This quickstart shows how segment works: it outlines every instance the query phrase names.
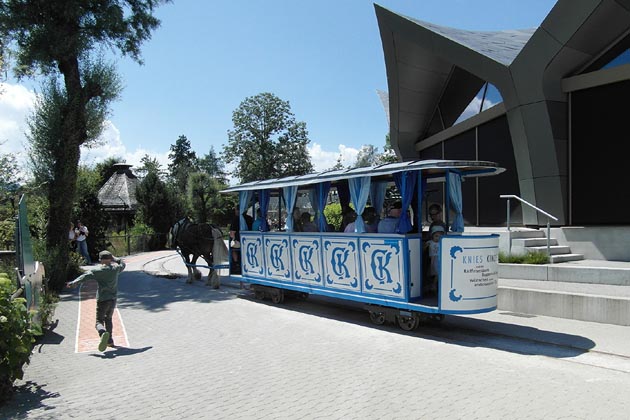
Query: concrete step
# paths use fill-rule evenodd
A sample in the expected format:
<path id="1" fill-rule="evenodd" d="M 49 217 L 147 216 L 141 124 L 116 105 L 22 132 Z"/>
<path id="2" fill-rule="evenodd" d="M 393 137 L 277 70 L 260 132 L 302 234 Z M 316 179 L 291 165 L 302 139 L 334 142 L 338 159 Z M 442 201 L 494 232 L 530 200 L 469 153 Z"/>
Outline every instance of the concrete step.
<path id="1" fill-rule="evenodd" d="M 512 242 L 512 246 L 528 247 L 543 246 L 547 246 L 547 238 L 513 238 Z M 549 242 L 551 246 L 558 245 L 558 241 L 552 237 Z"/>
<path id="2" fill-rule="evenodd" d="M 516 239 L 529 238 L 546 238 L 545 234 L 544 232 L 540 230 L 535 230 L 529 229 L 527 230 L 511 230 L 510 233 L 512 240 Z M 505 230 L 503 233 L 507 233 Z"/>
<path id="3" fill-rule="evenodd" d="M 630 287 L 630 262 L 620 262 L 597 260 L 577 260 L 569 262 L 556 264 L 499 264 L 499 278 L 504 279 L 519 279 L 560 282 L 598 284 L 624 286 Z"/>
<path id="4" fill-rule="evenodd" d="M 552 253 L 551 258 L 551 262 L 554 264 L 573 261 L 577 261 L 584 260 L 584 255 L 582 254 L 568 253 L 567 254 L 553 255 Z"/>
<path id="5" fill-rule="evenodd" d="M 556 317 L 626 326 L 630 325 L 630 287 L 602 284 L 593 284 L 532 280 L 505 279 L 499 278 L 498 309 L 520 313 Z"/>
<path id="6" fill-rule="evenodd" d="M 570 254 L 571 250 L 569 246 L 557 245 L 553 246 L 549 246 L 549 252 L 553 255 L 566 254 Z M 528 250 L 546 253 L 547 251 L 547 247 L 546 245 L 544 246 L 539 246 L 527 247 Z"/>

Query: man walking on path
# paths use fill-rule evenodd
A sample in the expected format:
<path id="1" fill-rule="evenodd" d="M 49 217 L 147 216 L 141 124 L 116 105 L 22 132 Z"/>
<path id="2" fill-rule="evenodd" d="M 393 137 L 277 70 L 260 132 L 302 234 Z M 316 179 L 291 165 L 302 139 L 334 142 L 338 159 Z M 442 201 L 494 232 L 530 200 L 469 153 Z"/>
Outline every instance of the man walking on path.
<path id="1" fill-rule="evenodd" d="M 99 254 L 100 265 L 94 268 L 70 282 L 66 283 L 66 286 L 71 288 L 84 282 L 91 279 L 96 280 L 98 286 L 96 298 L 97 302 L 96 311 L 96 328 L 100 337 L 98 351 L 104 351 L 108 346 L 114 347 L 112 336 L 113 325 L 112 320 L 113 313 L 116 307 L 119 274 L 125 269 L 125 263 L 119 258 L 114 258 L 112 254 L 108 251 L 101 251 Z"/>

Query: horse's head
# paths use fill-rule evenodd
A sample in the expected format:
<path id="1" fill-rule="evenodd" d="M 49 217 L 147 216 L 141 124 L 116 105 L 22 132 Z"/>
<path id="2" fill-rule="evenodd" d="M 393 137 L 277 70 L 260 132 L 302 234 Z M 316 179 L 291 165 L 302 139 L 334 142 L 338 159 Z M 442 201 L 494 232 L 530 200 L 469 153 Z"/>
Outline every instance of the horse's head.
<path id="1" fill-rule="evenodd" d="M 173 249 L 177 248 L 179 241 L 179 237 L 187 224 L 189 224 L 189 220 L 187 218 L 183 218 L 174 224 L 170 229 L 167 236 L 167 247 Z"/>

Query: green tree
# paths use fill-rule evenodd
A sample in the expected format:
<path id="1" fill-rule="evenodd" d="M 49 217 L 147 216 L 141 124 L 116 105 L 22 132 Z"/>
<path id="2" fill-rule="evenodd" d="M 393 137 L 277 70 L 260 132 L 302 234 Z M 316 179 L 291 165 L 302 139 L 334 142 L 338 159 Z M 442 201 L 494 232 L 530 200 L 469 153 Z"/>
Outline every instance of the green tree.
<path id="1" fill-rule="evenodd" d="M 374 166 L 378 164 L 378 148 L 372 145 L 363 145 L 357 156 L 354 167 L 367 167 Z"/>
<path id="2" fill-rule="evenodd" d="M 143 178 L 150 173 L 154 173 L 161 179 L 165 174 L 159 161 L 154 157 L 152 157 L 146 154 L 140 160 L 141 165 L 135 171 L 139 178 Z"/>
<path id="3" fill-rule="evenodd" d="M 182 216 L 179 209 L 173 204 L 176 202 L 166 184 L 161 180 L 156 172 L 149 172 L 144 178 L 138 186 L 136 190 L 136 198 L 138 202 L 137 217 L 141 223 L 143 223 L 150 227 L 157 233 L 162 234 L 166 234 L 177 218 Z"/>
<path id="4" fill-rule="evenodd" d="M 302 175 L 312 172 L 313 168 L 307 148 L 309 141 L 305 123 L 296 121 L 288 101 L 283 101 L 271 93 L 262 93 L 255 96 L 246 98 L 233 113 L 232 119 L 234 128 L 228 131 L 228 143 L 223 152 L 226 163 L 235 165 L 234 175 L 243 183 L 263 179 L 295 175 Z"/>
<path id="5" fill-rule="evenodd" d="M 206 223 L 211 220 L 210 213 L 211 208 L 210 203 L 213 197 L 217 196 L 221 188 L 219 182 L 203 171 L 190 174 L 188 180 L 187 193 L 188 205 L 191 210 L 194 220 L 199 223 Z"/>
<path id="6" fill-rule="evenodd" d="M 217 155 L 215 151 L 213 146 L 211 146 L 209 153 L 202 158 L 198 160 L 198 164 L 199 170 L 205 172 L 212 178 L 216 179 L 220 183 L 226 185 L 228 184 L 227 176 L 227 172 L 225 170 L 225 166 L 222 161 Z"/>
<path id="7" fill-rule="evenodd" d="M 34 74 L 38 71 L 53 78 L 56 85 L 56 76 L 60 76 L 64 84 L 57 89 L 57 118 L 53 125 L 56 137 L 49 137 L 50 144 L 49 152 L 51 160 L 49 187 L 49 221 L 47 231 L 47 247 L 56 254 L 52 260 L 58 262 L 55 267 L 47 267 L 53 289 L 62 289 L 67 269 L 67 221 L 70 219 L 75 193 L 80 146 L 95 138 L 102 128 L 102 119 L 90 118 L 90 113 L 104 118 L 109 102 L 118 95 L 120 87 L 113 66 L 104 64 L 98 58 L 104 45 L 131 57 L 141 64 L 140 45 L 150 38 L 152 30 L 159 26 L 159 20 L 153 16 L 154 7 L 168 0 L 33 0 L 29 1 L 5 0 L 0 3 L 0 32 L 4 37 L 2 44 L 2 58 L 15 57 L 15 74 L 20 77 Z M 8 49 L 14 49 L 16 54 L 7 54 Z"/>
<path id="8" fill-rule="evenodd" d="M 197 171 L 198 167 L 196 154 L 191 148 L 190 142 L 185 135 L 180 135 L 176 141 L 176 143 L 170 146 L 170 151 L 168 156 L 171 161 L 172 162 L 168 164 L 169 176 L 177 190 L 182 192 L 186 191 L 189 173 Z"/>

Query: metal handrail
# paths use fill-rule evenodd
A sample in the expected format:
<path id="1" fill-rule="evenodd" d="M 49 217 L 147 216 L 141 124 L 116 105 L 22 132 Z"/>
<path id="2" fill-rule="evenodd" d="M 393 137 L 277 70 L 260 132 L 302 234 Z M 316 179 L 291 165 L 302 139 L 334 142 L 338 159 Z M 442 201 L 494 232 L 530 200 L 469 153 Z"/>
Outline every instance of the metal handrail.
<path id="1" fill-rule="evenodd" d="M 550 218 L 558 222 L 558 218 L 539 208 L 528 202 L 520 197 L 513 195 L 500 195 L 500 199 L 501 198 L 507 199 L 507 216 L 506 221 L 508 233 L 508 254 L 511 254 L 511 240 L 510 217 L 510 199 L 513 198 L 518 200 L 522 203 L 525 204 L 546 216 L 547 216 L 547 247 L 547 252 L 549 259 L 550 263 L 552 263 L 550 247 Z"/>

